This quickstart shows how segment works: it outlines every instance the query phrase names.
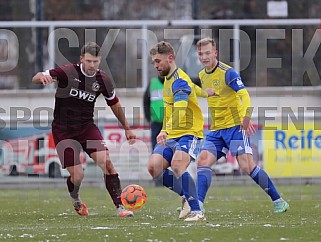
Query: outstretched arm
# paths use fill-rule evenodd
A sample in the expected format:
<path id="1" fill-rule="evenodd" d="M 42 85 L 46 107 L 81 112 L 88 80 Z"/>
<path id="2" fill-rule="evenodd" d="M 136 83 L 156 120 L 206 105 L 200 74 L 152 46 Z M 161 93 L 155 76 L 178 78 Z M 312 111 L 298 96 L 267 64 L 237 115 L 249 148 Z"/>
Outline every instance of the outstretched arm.
<path id="1" fill-rule="evenodd" d="M 32 79 L 32 83 L 37 84 L 41 84 L 46 85 L 51 84 L 51 83 L 56 81 L 56 80 L 52 78 L 49 74 L 49 72 L 44 74 L 43 72 L 38 72 Z"/>
<path id="2" fill-rule="evenodd" d="M 197 85 L 195 85 L 195 89 L 197 97 L 201 97 L 206 98 L 213 96 L 215 96 L 215 90 L 211 88 L 208 88 L 204 89 L 200 87 Z"/>

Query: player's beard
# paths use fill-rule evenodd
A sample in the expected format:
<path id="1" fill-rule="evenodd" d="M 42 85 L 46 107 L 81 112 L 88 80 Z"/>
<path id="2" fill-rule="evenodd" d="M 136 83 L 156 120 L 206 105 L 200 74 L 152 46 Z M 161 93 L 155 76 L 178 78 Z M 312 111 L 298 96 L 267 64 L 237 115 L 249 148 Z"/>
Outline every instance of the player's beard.
<path id="1" fill-rule="evenodd" d="M 86 72 L 87 75 L 92 76 L 96 74 L 96 70 L 94 69 L 88 69 Z"/>
<path id="2" fill-rule="evenodd" d="M 169 68 L 159 71 L 158 70 L 159 75 L 164 77 L 168 75 L 170 71 L 170 67 L 167 67 Z"/>

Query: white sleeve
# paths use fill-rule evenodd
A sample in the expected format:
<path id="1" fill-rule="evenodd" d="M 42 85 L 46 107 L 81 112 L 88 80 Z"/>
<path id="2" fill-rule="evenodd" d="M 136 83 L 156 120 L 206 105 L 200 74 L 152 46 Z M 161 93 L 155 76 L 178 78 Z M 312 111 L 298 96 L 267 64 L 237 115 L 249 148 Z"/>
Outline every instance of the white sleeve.
<path id="1" fill-rule="evenodd" d="M 49 70 L 47 70 L 41 73 L 44 75 L 50 76 L 50 74 Z"/>

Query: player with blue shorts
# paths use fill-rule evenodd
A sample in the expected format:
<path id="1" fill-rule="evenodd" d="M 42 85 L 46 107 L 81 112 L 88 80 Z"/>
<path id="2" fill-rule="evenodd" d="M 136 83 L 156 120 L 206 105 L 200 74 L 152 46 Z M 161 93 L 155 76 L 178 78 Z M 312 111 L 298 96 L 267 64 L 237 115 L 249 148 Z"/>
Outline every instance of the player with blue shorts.
<path id="1" fill-rule="evenodd" d="M 280 213 L 285 212 L 289 207 L 288 203 L 282 199 L 271 179 L 265 171 L 256 165 L 253 159 L 251 146 L 249 137 L 255 133 L 255 129 L 251 122 L 251 104 L 250 97 L 238 73 L 231 67 L 217 60 L 217 55 L 216 44 L 214 40 L 209 38 L 204 38 L 197 42 L 198 57 L 204 68 L 198 73 L 202 84 L 202 89 L 209 93 L 214 91 L 215 94 L 207 98 L 208 106 L 212 121 L 210 131 L 206 137 L 197 160 L 198 169 L 197 173 L 198 191 L 198 196 L 202 207 L 208 190 L 211 184 L 212 174 L 211 166 L 214 165 L 217 160 L 226 155 L 227 150 L 231 151 L 232 156 L 235 156 L 243 172 L 249 175 L 270 197 L 274 204 L 274 213 Z M 190 210 L 188 205 L 185 201 L 180 214 L 180 218 L 186 216 Z"/>
<path id="2" fill-rule="evenodd" d="M 205 220 L 204 215 L 200 209 L 197 192 L 196 185 L 191 175 L 186 170 L 192 157 L 194 156 L 198 141 L 203 138 L 203 128 L 204 122 L 201 110 L 198 104 L 197 96 L 199 91 L 186 73 L 176 66 L 175 61 L 175 53 L 173 47 L 167 42 L 161 41 L 153 47 L 150 51 L 152 62 L 159 75 L 165 77 L 163 92 L 164 112 L 164 118 L 163 127 L 157 138 L 157 144 L 148 162 L 148 171 L 154 179 L 160 181 L 164 186 L 185 197 L 190 208 L 191 212 L 185 221 L 194 221 Z M 171 166 L 171 170 L 167 169 Z"/>

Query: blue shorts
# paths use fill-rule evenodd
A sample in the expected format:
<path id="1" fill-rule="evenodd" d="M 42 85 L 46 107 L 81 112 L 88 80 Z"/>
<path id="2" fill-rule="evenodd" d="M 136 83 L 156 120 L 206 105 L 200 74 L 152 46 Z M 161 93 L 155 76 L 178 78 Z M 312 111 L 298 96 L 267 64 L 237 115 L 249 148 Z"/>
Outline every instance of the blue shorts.
<path id="1" fill-rule="evenodd" d="M 250 143 L 250 139 L 246 135 L 244 130 L 240 131 L 240 125 L 229 128 L 213 131 L 208 133 L 202 146 L 201 150 L 206 150 L 212 153 L 218 159 L 223 156 L 225 156 L 229 149 L 233 157 L 239 155 L 246 153 L 247 154 L 252 154 L 252 149 Z"/>
<path id="2" fill-rule="evenodd" d="M 198 155 L 200 145 L 199 144 L 201 139 L 195 136 L 191 135 L 187 135 L 176 138 L 166 140 L 166 142 L 165 146 L 164 146 L 157 144 L 153 152 L 153 154 L 159 154 L 163 156 L 167 161 L 171 166 L 171 161 L 175 151 L 179 150 L 183 151 L 187 153 L 194 159 L 196 159 L 197 153 Z"/>

